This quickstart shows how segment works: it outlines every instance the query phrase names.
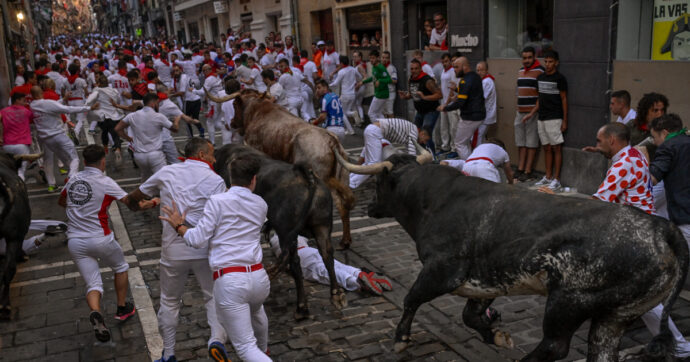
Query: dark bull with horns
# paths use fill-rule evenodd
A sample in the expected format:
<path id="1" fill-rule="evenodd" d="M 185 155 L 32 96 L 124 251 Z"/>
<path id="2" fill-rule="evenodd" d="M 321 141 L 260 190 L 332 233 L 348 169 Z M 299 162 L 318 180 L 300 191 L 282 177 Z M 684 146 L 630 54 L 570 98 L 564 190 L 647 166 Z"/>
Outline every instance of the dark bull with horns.
<path id="1" fill-rule="evenodd" d="M 668 326 L 669 311 L 682 289 L 688 269 L 688 246 L 679 229 L 667 220 L 647 214 L 634 207 L 569 197 L 549 195 L 464 175 L 453 168 L 436 165 L 421 165 L 410 155 L 395 155 L 381 163 L 365 167 L 350 164 L 341 157 L 338 161 L 352 172 L 377 174 L 376 195 L 368 210 L 369 217 L 394 217 L 415 242 L 422 269 L 405 299 L 403 315 L 396 330 L 395 351 L 402 351 L 410 342 L 410 327 L 419 306 L 449 292 L 468 299 L 463 312 L 463 323 L 479 332 L 485 342 L 507 347 L 514 346 L 510 336 L 494 327 L 482 316 L 497 296 L 539 294 L 547 297 L 541 343 L 522 361 L 552 361 L 562 359 L 568 355 L 571 338 L 584 321 L 591 320 L 588 341 L 588 361 L 617 361 L 620 338 L 633 321 L 660 303 L 663 307 L 660 332 L 642 353 L 649 357 L 662 361 L 673 354 L 674 342 Z"/>
<path id="2" fill-rule="evenodd" d="M 299 256 L 297 252 L 297 236 L 301 235 L 315 239 L 330 279 L 331 301 L 338 310 L 348 305 L 344 290 L 338 286 L 334 266 L 334 253 L 331 241 L 333 214 L 332 200 L 330 191 L 323 182 L 314 175 L 309 168 L 301 164 L 292 165 L 284 162 L 271 159 L 264 154 L 252 148 L 242 145 L 231 144 L 224 146 L 216 151 L 216 169 L 229 188 L 231 184 L 230 167 L 232 160 L 242 156 L 256 157 L 262 164 L 257 176 L 257 183 L 254 192 L 265 200 L 268 206 L 266 234 L 273 228 L 279 238 L 281 252 L 278 264 L 275 269 L 268 271 L 271 278 L 288 265 L 294 278 L 297 292 L 297 309 L 294 315 L 297 320 L 307 318 L 309 313 Z"/>
<path id="3" fill-rule="evenodd" d="M 22 161 L 33 161 L 41 157 L 41 154 L 12 155 L 4 152 L 0 152 L 0 238 L 4 238 L 6 242 L 6 254 L 0 258 L 0 319 L 10 319 L 11 315 L 10 298 L 10 284 L 16 272 L 16 259 L 21 250 L 22 242 L 29 229 L 31 218 L 31 213 L 27 191 L 24 183 L 17 174 L 17 170 Z"/>
<path id="4" fill-rule="evenodd" d="M 313 126 L 266 99 L 265 95 L 253 90 L 244 90 L 224 97 L 215 97 L 207 92 L 208 97 L 212 102 L 223 103 L 234 99 L 235 116 L 230 125 L 244 137 L 245 143 L 274 159 L 296 164 L 301 163 L 307 165 L 327 186 L 331 191 L 335 205 L 341 217 L 343 228 L 343 233 L 340 248 L 347 248 L 351 245 L 350 224 L 350 211 L 354 205 L 354 196 L 349 187 L 349 172 L 336 162 L 334 152 L 346 158 L 348 156 L 336 136 L 322 128 Z"/>

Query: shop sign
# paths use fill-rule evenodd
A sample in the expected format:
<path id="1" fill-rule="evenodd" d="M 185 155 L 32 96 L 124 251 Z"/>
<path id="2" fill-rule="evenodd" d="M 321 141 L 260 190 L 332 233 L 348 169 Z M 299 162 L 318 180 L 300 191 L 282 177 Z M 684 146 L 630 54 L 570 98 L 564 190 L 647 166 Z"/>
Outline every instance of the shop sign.
<path id="1" fill-rule="evenodd" d="M 655 0 L 654 7 L 653 42 L 652 40 L 651 58 L 654 60 L 679 60 L 690 61 L 690 15 L 688 12 L 690 9 L 690 0 Z"/>
<path id="2" fill-rule="evenodd" d="M 213 1 L 215 14 L 220 14 L 229 12 L 228 11 L 228 9 L 227 2 L 223 0 L 223 1 Z"/>
<path id="3" fill-rule="evenodd" d="M 451 47 L 456 48 L 460 48 L 456 51 L 463 53 L 468 53 L 473 51 L 473 49 L 479 45 L 479 37 L 475 35 L 468 33 L 467 35 L 463 36 L 456 34 L 451 35 Z"/>
<path id="4" fill-rule="evenodd" d="M 179 13 L 181 12 L 174 12 L 173 15 L 173 20 L 176 21 L 181 21 L 183 19 L 181 14 Z"/>

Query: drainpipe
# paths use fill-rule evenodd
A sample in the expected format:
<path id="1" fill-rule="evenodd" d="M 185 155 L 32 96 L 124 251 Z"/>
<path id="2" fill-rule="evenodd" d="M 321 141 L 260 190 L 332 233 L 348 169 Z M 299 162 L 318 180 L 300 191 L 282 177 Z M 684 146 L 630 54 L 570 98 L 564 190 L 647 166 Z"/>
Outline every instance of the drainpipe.
<path id="1" fill-rule="evenodd" d="M 610 7 L 610 11 L 608 31 L 609 41 L 608 47 L 607 74 L 607 87 L 605 104 L 607 104 L 610 97 L 610 93 L 613 91 L 613 63 L 615 58 L 617 31 L 617 20 L 618 16 L 619 0 L 612 0 Z M 611 122 L 610 116 L 610 112 L 606 111 L 605 114 L 605 118 L 607 122 Z"/>
<path id="2" fill-rule="evenodd" d="M 303 49 L 302 47 L 299 29 L 299 21 L 298 0 L 290 0 L 291 4 L 290 9 L 293 22 L 294 43 L 297 44 L 300 51 Z"/>

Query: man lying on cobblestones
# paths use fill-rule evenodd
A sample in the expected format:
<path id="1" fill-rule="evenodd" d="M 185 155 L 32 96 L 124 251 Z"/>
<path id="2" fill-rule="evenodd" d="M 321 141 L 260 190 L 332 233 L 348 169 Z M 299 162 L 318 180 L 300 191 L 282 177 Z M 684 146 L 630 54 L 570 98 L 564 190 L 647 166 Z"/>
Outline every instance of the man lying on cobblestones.
<path id="1" fill-rule="evenodd" d="M 334 260 L 335 273 L 338 285 L 349 291 L 365 291 L 377 295 L 382 295 L 384 291 L 392 291 L 392 285 L 388 279 L 373 272 L 367 270 L 354 267 Z M 329 275 L 318 249 L 308 246 L 308 239 L 302 236 L 297 236 L 297 247 L 302 273 L 304 279 L 326 285 L 330 285 Z M 277 234 L 273 234 L 269 240 L 270 246 L 277 257 L 280 257 L 281 250 Z"/>
<path id="2" fill-rule="evenodd" d="M 211 329 L 211 336 L 208 341 L 210 358 L 214 358 L 213 350 L 225 351 L 223 344 L 228 338 L 217 318 L 215 302 L 213 298 L 213 280 L 208 258 L 209 254 L 208 247 L 194 248 L 187 245 L 170 224 L 163 222 L 161 238 L 162 242 L 160 266 L 160 307 L 158 313 L 159 328 L 165 346 L 161 358 L 156 361 L 165 362 L 176 361 L 175 354 L 176 331 L 182 295 L 185 291 L 185 285 L 189 272 L 193 272 L 201 288 L 204 298 L 208 323 Z M 186 210 L 186 223 L 191 226 L 196 226 L 203 214 L 205 205 L 212 195 L 223 194 L 226 190 L 223 179 L 215 173 L 211 165 L 215 163 L 213 145 L 206 139 L 194 137 L 185 146 L 186 161 L 182 163 L 173 164 L 163 167 L 138 188 L 129 194 L 130 207 L 136 207 L 136 203 L 150 196 L 160 195 L 163 204 L 170 205 L 175 201 L 179 208 Z"/>
<path id="3" fill-rule="evenodd" d="M 239 358 L 246 361 L 270 361 L 268 355 L 268 321 L 263 305 L 270 291 L 270 284 L 268 276 L 261 263 L 262 253 L 260 242 L 261 229 L 265 221 L 268 208 L 266 203 L 260 196 L 253 194 L 256 183 L 256 175 L 260 167 L 259 159 L 239 157 L 231 162 L 231 174 L 232 186 L 227 192 L 212 196 L 204 208 L 203 215 L 193 229 L 185 225 L 187 210 L 181 212 L 178 205 L 173 201 L 171 205 L 163 205 L 162 210 L 168 216 L 160 216 L 161 220 L 167 221 L 189 246 L 196 248 L 209 248 L 209 265 L 213 272 L 214 284 L 213 291 L 218 317 L 230 339 Z M 223 351 L 219 349 L 212 352 L 212 357 L 218 361 L 229 361 Z"/>
<path id="4" fill-rule="evenodd" d="M 130 201 L 126 200 L 127 194 L 111 177 L 105 176 L 105 152 L 101 145 L 88 145 L 83 152 L 85 169 L 71 177 L 61 193 L 58 202 L 60 206 L 65 207 L 68 221 L 68 248 L 73 260 L 86 284 L 87 290 L 86 299 L 91 312 L 89 319 L 93 325 L 96 337 L 101 342 L 110 341 L 110 335 L 101 312 L 100 303 L 103 292 L 103 285 L 99 269 L 99 259 L 113 270 L 115 289 L 117 296 L 117 311 L 114 318 L 124 322 L 135 314 L 135 308 L 132 303 L 126 302 L 129 266 L 125 259 L 123 252 L 108 226 L 107 210 L 114 199 L 130 205 Z M 138 207 L 142 209 L 154 207 L 158 203 L 156 199 L 139 202 Z"/>

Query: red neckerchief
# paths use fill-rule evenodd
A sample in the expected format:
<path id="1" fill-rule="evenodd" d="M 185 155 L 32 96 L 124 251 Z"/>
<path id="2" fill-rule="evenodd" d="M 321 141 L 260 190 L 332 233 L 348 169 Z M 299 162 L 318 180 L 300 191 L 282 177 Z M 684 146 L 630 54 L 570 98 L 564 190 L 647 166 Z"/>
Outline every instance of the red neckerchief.
<path id="1" fill-rule="evenodd" d="M 162 59 L 158 59 L 167 66 L 169 67 L 170 65 L 169 61 L 161 58 Z"/>
<path id="2" fill-rule="evenodd" d="M 335 53 L 335 50 L 329 54 L 327 48 L 325 51 L 325 55 L 328 56 L 331 54 Z"/>
<path id="3" fill-rule="evenodd" d="M 292 73 L 291 69 L 288 68 L 286 72 L 283 73 L 290 73 L 288 74 L 293 75 L 293 71 Z"/>
<path id="4" fill-rule="evenodd" d="M 136 68 L 137 64 L 136 61 L 132 60 L 127 63 L 134 65 Z"/>
<path id="5" fill-rule="evenodd" d="M 230 60 L 225 63 L 227 64 L 225 65 L 230 66 L 234 68 L 235 66 L 235 62 L 232 60 Z"/>
<path id="6" fill-rule="evenodd" d="M 362 64 L 364 63 L 362 61 L 358 61 L 356 62 L 355 62 L 354 66 L 357 67 Z"/>
<path id="7" fill-rule="evenodd" d="M 162 101 L 166 99 L 168 99 L 168 97 L 166 93 L 158 92 L 157 95 L 158 96 L 160 101 Z"/>
<path id="8" fill-rule="evenodd" d="M 487 73 L 487 75 L 482 78 L 482 80 L 487 78 L 491 78 L 494 82 L 495 80 L 495 79 L 492 75 Z"/>
<path id="9" fill-rule="evenodd" d="M 128 72 L 127 71 L 126 69 L 119 69 L 118 72 L 121 76 L 126 77 Z"/>
<path id="10" fill-rule="evenodd" d="M 177 88 L 177 78 L 175 77 L 173 77 L 173 87 L 175 91 L 179 90 Z"/>
<path id="11" fill-rule="evenodd" d="M 154 59 L 160 59 L 160 54 L 154 54 Z"/>
<path id="12" fill-rule="evenodd" d="M 423 77 L 429 75 L 427 74 L 426 73 L 422 71 L 416 78 L 412 78 L 412 80 L 417 81 L 423 78 Z"/>
<path id="13" fill-rule="evenodd" d="M 186 160 L 193 160 L 197 161 L 202 162 L 208 165 L 210 169 L 214 171 L 215 173 L 215 170 L 212 164 L 206 161 L 196 157 L 187 157 Z"/>
<path id="14" fill-rule="evenodd" d="M 78 74 L 73 74 L 75 75 L 70 75 L 67 77 L 68 81 L 70 84 L 74 84 L 74 83 L 79 76 Z"/>
<path id="15" fill-rule="evenodd" d="M 541 65 L 538 60 L 539 59 L 535 59 L 534 63 L 529 68 L 525 69 L 525 72 L 529 71 Z"/>
<path id="16" fill-rule="evenodd" d="M 302 67 L 308 63 L 309 61 L 309 59 L 307 58 L 301 58 L 299 63 Z"/>
<path id="17" fill-rule="evenodd" d="M 260 70 L 260 69 L 255 63 L 252 67 L 252 69 L 255 69 Z"/>
<path id="18" fill-rule="evenodd" d="M 198 53 L 194 53 L 193 56 L 203 56 L 199 51 Z"/>
<path id="19" fill-rule="evenodd" d="M 452 67 L 452 65 L 448 66 L 446 69 L 444 66 L 444 72 L 450 70 Z"/>
<path id="20" fill-rule="evenodd" d="M 424 66 L 424 65 L 428 65 L 429 64 L 425 61 L 422 61 L 421 65 Z"/>
<path id="21" fill-rule="evenodd" d="M 294 66 L 300 70 L 302 72 L 304 72 L 304 65 L 300 63 L 301 64 L 295 64 Z"/>
<path id="22" fill-rule="evenodd" d="M 647 124 L 645 123 L 640 125 L 639 124 L 638 129 L 642 131 L 647 132 L 649 131 L 649 128 Z"/>
<path id="23" fill-rule="evenodd" d="M 209 73 L 210 74 L 206 76 L 205 79 L 206 79 L 212 76 L 217 76 L 215 72 L 211 71 L 213 72 Z"/>
<path id="24" fill-rule="evenodd" d="M 44 92 L 43 98 L 57 101 L 61 98 L 60 97 L 56 92 L 51 89 L 46 89 Z"/>
<path id="25" fill-rule="evenodd" d="M 384 66 L 387 68 L 391 63 L 392 62 L 386 62 L 388 63 L 384 63 Z"/>

